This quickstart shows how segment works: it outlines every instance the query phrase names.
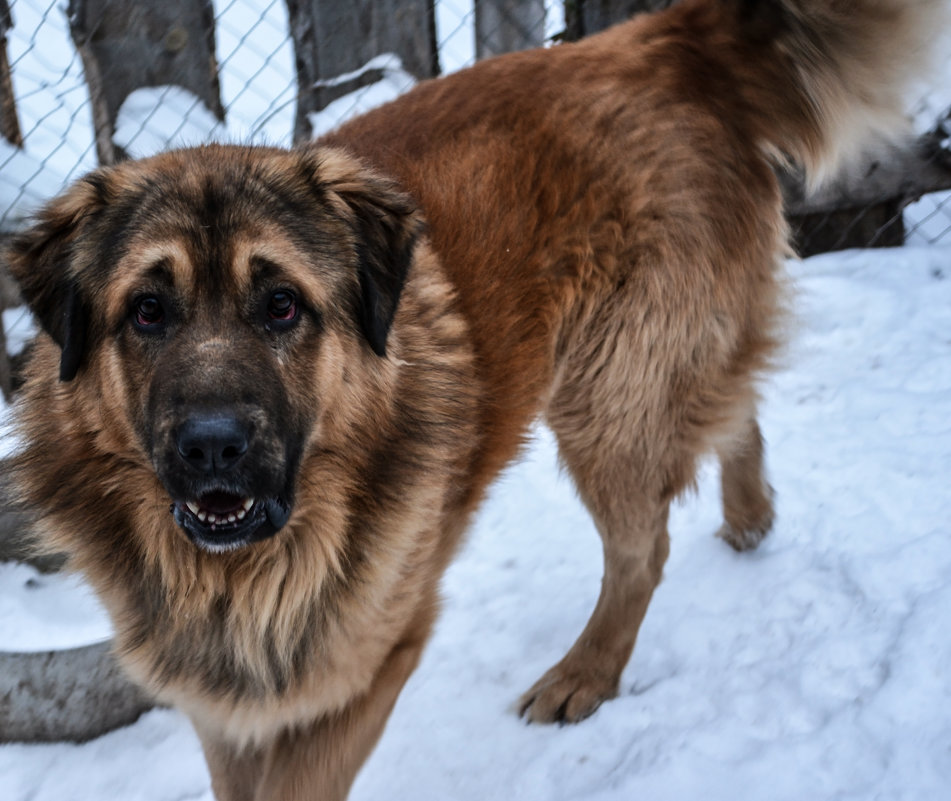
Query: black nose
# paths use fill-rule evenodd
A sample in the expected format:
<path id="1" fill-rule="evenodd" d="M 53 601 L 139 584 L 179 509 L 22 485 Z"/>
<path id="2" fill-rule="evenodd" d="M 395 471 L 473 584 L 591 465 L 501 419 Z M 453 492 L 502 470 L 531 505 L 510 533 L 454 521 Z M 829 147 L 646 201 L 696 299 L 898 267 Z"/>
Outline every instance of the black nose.
<path id="1" fill-rule="evenodd" d="M 233 468 L 242 458 L 247 451 L 250 435 L 250 425 L 228 415 L 197 415 L 190 418 L 178 427 L 175 436 L 178 453 L 185 462 L 194 469 L 209 476 L 219 475 Z"/>

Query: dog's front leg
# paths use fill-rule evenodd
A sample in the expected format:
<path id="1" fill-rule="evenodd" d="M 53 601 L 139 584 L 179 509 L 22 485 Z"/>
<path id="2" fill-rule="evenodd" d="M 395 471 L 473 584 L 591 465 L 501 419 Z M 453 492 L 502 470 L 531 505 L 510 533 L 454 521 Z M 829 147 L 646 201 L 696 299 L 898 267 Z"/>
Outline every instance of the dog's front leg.
<path id="1" fill-rule="evenodd" d="M 218 801 L 344 801 L 358 771 L 377 742 L 403 685 L 418 663 L 428 631 L 415 632 L 412 638 L 405 639 L 390 652 L 367 691 L 353 699 L 340 711 L 322 718 L 309 725 L 286 730 L 270 742 L 258 748 L 237 749 L 201 727 L 196 726 L 208 764 L 215 796 Z"/>
<path id="2" fill-rule="evenodd" d="M 201 742 L 211 777 L 213 791 L 217 801 L 254 801 L 262 773 L 265 750 L 248 748 L 239 749 L 196 723 L 195 727 Z"/>
<path id="3" fill-rule="evenodd" d="M 358 771 L 376 744 L 403 685 L 418 663 L 425 636 L 398 644 L 390 653 L 367 692 L 351 701 L 342 711 L 321 719 L 308 727 L 284 732 L 268 749 L 253 801 L 344 801 Z"/>

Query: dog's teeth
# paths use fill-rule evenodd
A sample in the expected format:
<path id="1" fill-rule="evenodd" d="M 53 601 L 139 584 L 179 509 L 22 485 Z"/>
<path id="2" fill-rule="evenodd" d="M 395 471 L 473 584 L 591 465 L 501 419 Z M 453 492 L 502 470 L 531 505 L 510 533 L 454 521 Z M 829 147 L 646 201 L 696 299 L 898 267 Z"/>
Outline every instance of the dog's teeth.
<path id="1" fill-rule="evenodd" d="M 247 513 L 245 509 L 242 509 L 237 512 L 236 519 L 240 520 L 244 519 Z"/>
<path id="2" fill-rule="evenodd" d="M 236 522 L 237 517 L 233 514 L 229 514 L 227 517 L 227 521 L 228 523 L 232 523 Z"/>
<path id="3" fill-rule="evenodd" d="M 218 519 L 216 515 L 212 513 L 208 513 L 207 518 L 207 522 L 212 525 L 216 523 Z"/>
<path id="4" fill-rule="evenodd" d="M 207 516 L 205 512 L 201 511 L 196 511 L 197 516 L 200 521 L 204 523 L 205 522 L 206 522 L 208 516 Z"/>
<path id="5" fill-rule="evenodd" d="M 247 498 L 243 504 L 243 509 L 245 513 L 250 510 L 254 503 L 254 498 Z"/>
<path id="6" fill-rule="evenodd" d="M 191 502 L 187 502 L 186 505 L 189 510 L 195 515 L 198 516 L 199 514 L 199 508 L 196 503 Z"/>

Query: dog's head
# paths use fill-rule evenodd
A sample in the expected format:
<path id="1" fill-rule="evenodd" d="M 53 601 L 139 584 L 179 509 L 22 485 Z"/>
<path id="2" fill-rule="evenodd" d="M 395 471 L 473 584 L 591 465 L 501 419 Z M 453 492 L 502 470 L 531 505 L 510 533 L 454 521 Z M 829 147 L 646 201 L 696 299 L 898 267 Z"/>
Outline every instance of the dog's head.
<path id="1" fill-rule="evenodd" d="M 216 146 L 175 152 L 94 172 L 43 209 L 35 226 L 15 238 L 8 258 L 27 302 L 59 350 L 59 382 L 96 385 L 101 396 L 121 395 L 135 444 L 167 493 L 175 520 L 197 545 L 211 551 L 229 550 L 274 535 L 291 516 L 302 452 L 326 402 L 313 365 L 344 351 L 368 362 L 386 359 L 388 336 L 422 223 L 412 201 L 396 187 L 337 150 L 290 152 L 267 149 Z"/>

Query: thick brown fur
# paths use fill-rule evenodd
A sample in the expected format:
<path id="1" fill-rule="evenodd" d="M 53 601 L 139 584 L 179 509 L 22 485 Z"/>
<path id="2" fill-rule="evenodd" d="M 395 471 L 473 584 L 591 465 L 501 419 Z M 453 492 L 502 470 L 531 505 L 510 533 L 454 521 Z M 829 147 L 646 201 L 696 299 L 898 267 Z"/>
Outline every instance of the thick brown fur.
<path id="1" fill-rule="evenodd" d="M 818 175 L 846 156 L 857 131 L 890 127 L 905 53 L 917 47 L 931 4 L 880 0 L 858 2 L 690 0 L 578 43 L 503 57 L 430 83 L 299 151 L 214 146 L 168 154 L 95 172 L 50 204 L 10 251 L 13 270 L 43 326 L 18 414 L 24 445 L 16 477 L 45 548 L 65 551 L 101 596 L 115 620 L 117 654 L 133 678 L 189 715 L 200 734 L 219 799 L 341 799 L 379 735 L 403 683 L 415 666 L 437 611 L 438 581 L 488 483 L 516 456 L 532 421 L 542 416 L 557 434 L 561 456 L 603 538 L 606 577 L 592 619 L 568 654 L 523 696 L 520 710 L 531 721 L 579 721 L 613 695 L 666 558 L 668 503 L 693 482 L 697 458 L 713 449 L 723 465 L 724 539 L 739 550 L 756 546 L 773 522 L 756 412 L 756 380 L 775 354 L 782 303 L 778 269 L 788 241 L 771 160 L 792 156 Z M 290 519 L 272 536 L 229 550 L 197 547 L 168 510 L 179 498 L 173 442 L 183 412 L 213 403 L 249 410 L 261 473 L 287 476 Z M 293 326 L 276 332 L 259 310 L 276 289 L 293 288 L 303 310 Z M 143 294 L 161 294 L 174 314 L 157 329 L 135 309 Z"/>

